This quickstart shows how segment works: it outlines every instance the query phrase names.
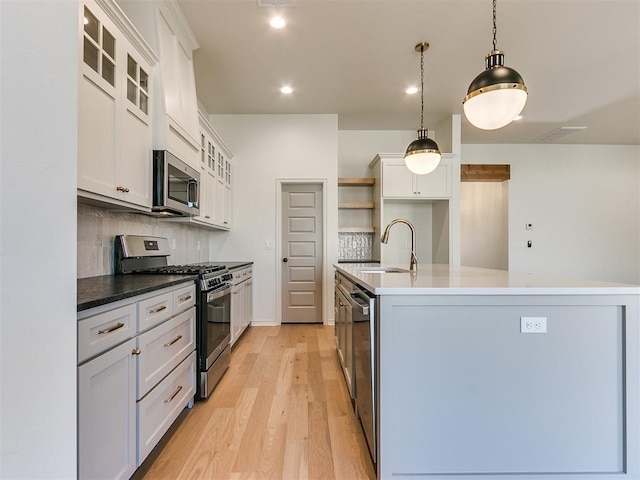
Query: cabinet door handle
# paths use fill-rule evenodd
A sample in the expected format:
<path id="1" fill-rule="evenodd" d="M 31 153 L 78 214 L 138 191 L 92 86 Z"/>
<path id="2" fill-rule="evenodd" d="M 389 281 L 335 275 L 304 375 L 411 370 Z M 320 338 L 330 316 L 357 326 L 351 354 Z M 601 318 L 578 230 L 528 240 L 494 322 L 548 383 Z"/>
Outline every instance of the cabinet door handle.
<path id="1" fill-rule="evenodd" d="M 239 290 L 237 290 L 233 292 L 234 295 L 239 293 Z"/>
<path id="2" fill-rule="evenodd" d="M 206 220 L 207 219 L 208 219 L 212 218 L 208 215 L 205 215 Z"/>
<path id="3" fill-rule="evenodd" d="M 190 294 L 188 295 L 184 295 L 186 296 L 179 297 L 179 302 L 184 302 L 191 299 L 193 297 Z"/>
<path id="4" fill-rule="evenodd" d="M 164 347 L 167 347 L 172 345 L 178 341 L 182 338 L 182 335 L 178 335 L 176 338 L 169 342 L 164 344 Z"/>
<path id="5" fill-rule="evenodd" d="M 98 334 L 101 334 L 110 333 L 121 328 L 125 326 L 125 324 L 120 322 L 117 323 L 117 324 L 107 328 L 98 331 Z"/>
<path id="6" fill-rule="evenodd" d="M 158 313 L 164 310 L 166 310 L 166 305 L 163 305 L 153 310 L 150 310 L 149 313 L 154 314 L 154 313 Z"/>
<path id="7" fill-rule="evenodd" d="M 138 348 L 136 348 L 132 350 L 132 355 L 139 355 L 141 354 L 141 350 Z"/>
<path id="8" fill-rule="evenodd" d="M 176 389 L 168 399 L 164 400 L 164 403 L 168 403 L 172 401 L 178 394 L 182 389 L 183 387 L 179 385 Z"/>
<path id="9" fill-rule="evenodd" d="M 121 192 L 128 193 L 130 191 L 129 188 L 121 186 L 117 186 L 116 189 Z"/>

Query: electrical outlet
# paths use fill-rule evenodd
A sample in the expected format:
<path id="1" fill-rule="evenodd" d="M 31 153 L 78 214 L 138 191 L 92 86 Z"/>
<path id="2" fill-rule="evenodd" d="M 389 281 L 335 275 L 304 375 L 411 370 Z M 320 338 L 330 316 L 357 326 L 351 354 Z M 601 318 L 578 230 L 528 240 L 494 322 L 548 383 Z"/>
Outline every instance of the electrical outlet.
<path id="1" fill-rule="evenodd" d="M 547 333 L 547 317 L 520 317 L 521 323 L 521 333 Z"/>
<path id="2" fill-rule="evenodd" d="M 171 245 L 172 250 L 176 250 L 176 239 L 174 239 L 176 238 L 172 239 L 172 247 Z"/>

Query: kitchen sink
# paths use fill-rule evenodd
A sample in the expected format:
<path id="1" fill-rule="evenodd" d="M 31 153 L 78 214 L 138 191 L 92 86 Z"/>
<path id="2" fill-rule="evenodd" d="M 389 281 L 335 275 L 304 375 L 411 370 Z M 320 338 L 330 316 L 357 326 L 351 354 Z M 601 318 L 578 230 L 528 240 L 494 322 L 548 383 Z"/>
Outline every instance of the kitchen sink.
<path id="1" fill-rule="evenodd" d="M 358 270 L 359 273 L 373 274 L 394 273 L 409 273 L 409 270 L 395 267 L 380 267 L 378 268 L 366 268 Z"/>

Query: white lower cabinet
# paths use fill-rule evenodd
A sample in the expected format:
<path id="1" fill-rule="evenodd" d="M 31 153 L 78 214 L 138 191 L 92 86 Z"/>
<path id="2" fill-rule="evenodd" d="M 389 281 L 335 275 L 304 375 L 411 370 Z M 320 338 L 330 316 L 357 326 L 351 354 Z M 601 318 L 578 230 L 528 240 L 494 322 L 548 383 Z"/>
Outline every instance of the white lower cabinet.
<path id="1" fill-rule="evenodd" d="M 129 479 L 186 406 L 191 406 L 196 389 L 195 314 L 195 284 L 189 282 L 81 312 L 78 317 L 78 470 L 80 479 Z"/>
<path id="2" fill-rule="evenodd" d="M 179 415 L 187 402 L 191 402 L 195 394 L 196 364 L 196 355 L 195 350 L 184 360 L 161 382 L 147 395 L 137 403 L 138 435 L 138 466 L 142 463 Z"/>
<path id="3" fill-rule="evenodd" d="M 250 324 L 253 318 L 252 285 L 252 267 L 247 267 L 233 271 L 233 286 L 231 296 L 231 346 L 235 343 Z"/>
<path id="4" fill-rule="evenodd" d="M 172 318 L 168 321 L 142 334 L 137 337 L 137 347 L 141 352 L 138 356 L 138 381 L 137 390 L 139 399 L 145 395 L 175 367 L 177 363 L 195 350 L 195 307 L 191 307 L 189 310 Z"/>
<path id="5" fill-rule="evenodd" d="M 136 447 L 136 367 L 135 356 L 131 354 L 135 348 L 135 340 L 133 338 L 78 367 L 78 474 L 80 479 L 128 479 L 137 468 Z"/>

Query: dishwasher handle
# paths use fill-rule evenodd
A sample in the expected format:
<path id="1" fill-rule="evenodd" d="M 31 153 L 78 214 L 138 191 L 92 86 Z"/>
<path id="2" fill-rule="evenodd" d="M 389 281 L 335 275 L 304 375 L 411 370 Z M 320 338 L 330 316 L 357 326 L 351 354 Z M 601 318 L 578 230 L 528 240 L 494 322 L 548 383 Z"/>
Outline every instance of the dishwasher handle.
<path id="1" fill-rule="evenodd" d="M 369 316 L 369 307 L 368 302 L 365 304 L 358 302 L 357 300 L 362 298 L 358 295 L 359 291 L 354 291 L 350 292 L 345 289 L 341 284 L 338 288 L 339 288 L 348 301 L 352 308 L 357 310 L 361 315 L 365 316 Z"/>

